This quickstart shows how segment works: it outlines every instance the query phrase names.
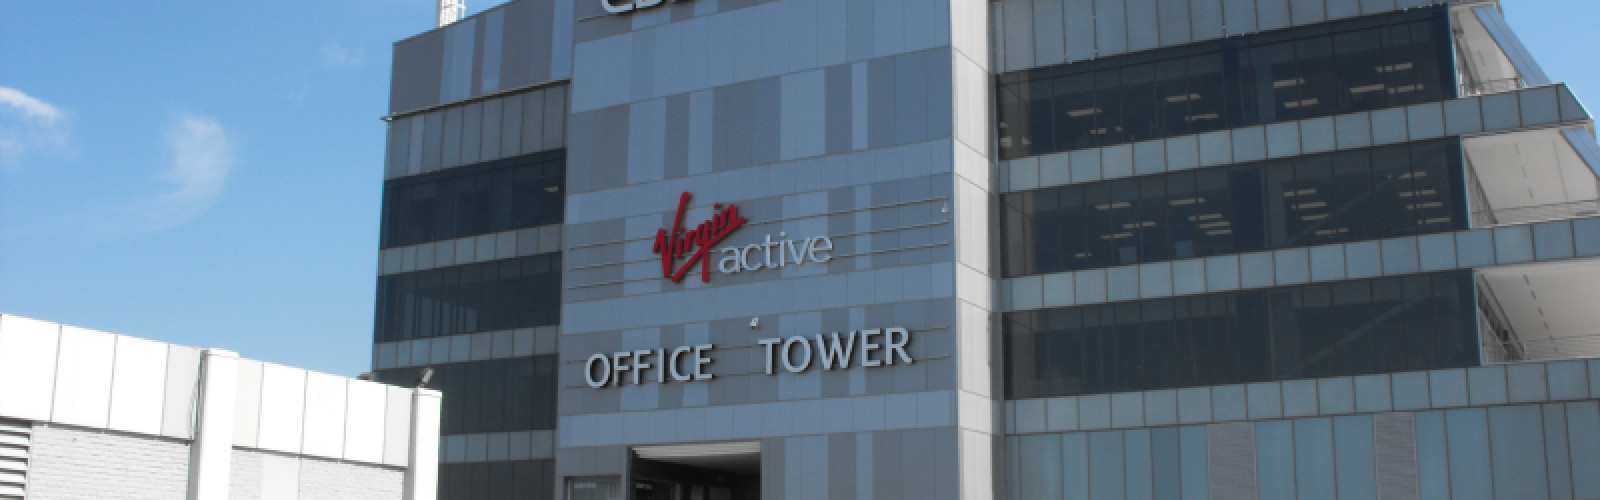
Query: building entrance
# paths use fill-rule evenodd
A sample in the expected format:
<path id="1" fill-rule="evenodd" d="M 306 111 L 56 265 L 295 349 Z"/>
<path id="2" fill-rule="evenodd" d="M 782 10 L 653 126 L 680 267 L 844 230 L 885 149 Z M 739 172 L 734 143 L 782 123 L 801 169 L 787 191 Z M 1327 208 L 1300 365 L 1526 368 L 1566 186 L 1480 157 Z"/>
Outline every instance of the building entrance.
<path id="1" fill-rule="evenodd" d="M 759 500 L 761 488 L 761 454 L 759 441 L 642 447 L 633 449 L 631 455 L 631 483 L 629 488 L 631 500 Z"/>

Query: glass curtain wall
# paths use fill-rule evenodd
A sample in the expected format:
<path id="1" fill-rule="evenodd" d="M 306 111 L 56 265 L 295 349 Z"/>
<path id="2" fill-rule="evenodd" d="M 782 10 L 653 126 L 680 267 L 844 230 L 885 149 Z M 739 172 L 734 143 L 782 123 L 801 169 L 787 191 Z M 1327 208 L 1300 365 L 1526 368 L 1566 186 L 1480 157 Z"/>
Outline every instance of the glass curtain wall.
<path id="1" fill-rule="evenodd" d="M 557 324 L 560 315 L 561 254 L 552 253 L 379 277 L 376 340 L 382 342 Z"/>
<path id="2" fill-rule="evenodd" d="M 1290 120 L 1393 107 L 1457 97 L 1448 7 L 1438 6 L 1243 36 L 999 75 L 997 84 L 999 139 L 1002 159 L 1123 143 Z"/>
<path id="3" fill-rule="evenodd" d="M 1005 314 L 1004 329 L 1008 398 L 1016 399 L 1129 391 L 1473 366 L 1479 365 L 1474 278 L 1470 271 L 1453 272 L 1331 283 L 1011 313 Z"/>
<path id="4" fill-rule="evenodd" d="M 564 149 L 387 181 L 384 192 L 382 247 L 388 248 L 522 228 L 561 223 L 563 219 Z"/>
<path id="5" fill-rule="evenodd" d="M 1249 163 L 1004 194 L 1002 198 L 1005 276 L 1009 277 L 1233 253 L 1353 241 L 1464 229 L 1469 226 L 1461 145 L 1458 138 L 1431 141 Z"/>

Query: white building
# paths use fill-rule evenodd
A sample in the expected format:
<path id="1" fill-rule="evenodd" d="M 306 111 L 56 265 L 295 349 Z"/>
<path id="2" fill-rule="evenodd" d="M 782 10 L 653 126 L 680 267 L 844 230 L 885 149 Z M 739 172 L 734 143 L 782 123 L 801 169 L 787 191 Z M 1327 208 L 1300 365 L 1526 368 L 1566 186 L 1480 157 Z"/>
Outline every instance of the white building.
<path id="1" fill-rule="evenodd" d="M 13 315 L 0 315 L 0 434 L 0 499 L 313 499 L 364 500 L 433 499 L 435 495 L 440 394 L 434 390 L 397 387 L 245 359 L 230 351 L 180 346 L 51 323 Z"/>

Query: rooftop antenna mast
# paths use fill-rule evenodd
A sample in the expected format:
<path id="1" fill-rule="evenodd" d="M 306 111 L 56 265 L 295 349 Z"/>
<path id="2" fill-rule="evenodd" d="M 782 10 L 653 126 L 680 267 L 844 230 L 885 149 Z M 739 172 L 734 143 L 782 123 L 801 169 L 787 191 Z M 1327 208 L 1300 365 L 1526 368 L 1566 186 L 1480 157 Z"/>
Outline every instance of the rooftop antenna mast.
<path id="1" fill-rule="evenodd" d="M 438 5 L 438 12 L 437 27 L 445 27 L 459 20 L 463 17 L 465 10 L 464 0 L 439 0 Z"/>

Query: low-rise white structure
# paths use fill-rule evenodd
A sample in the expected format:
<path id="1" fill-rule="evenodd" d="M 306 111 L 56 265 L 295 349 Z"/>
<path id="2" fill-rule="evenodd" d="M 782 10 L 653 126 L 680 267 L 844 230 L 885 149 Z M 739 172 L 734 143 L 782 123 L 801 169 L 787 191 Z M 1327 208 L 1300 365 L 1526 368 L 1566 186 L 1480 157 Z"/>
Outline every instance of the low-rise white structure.
<path id="1" fill-rule="evenodd" d="M 440 393 L 434 390 L 397 387 L 241 358 L 231 351 L 189 347 L 83 329 L 11 315 L 0 316 L 0 499 L 114 498 L 131 499 L 434 499 L 437 470 Z"/>

